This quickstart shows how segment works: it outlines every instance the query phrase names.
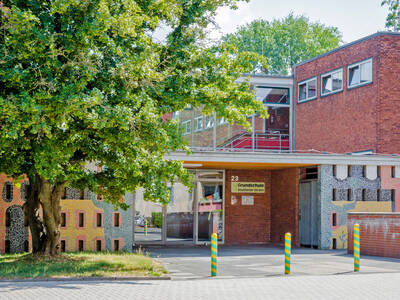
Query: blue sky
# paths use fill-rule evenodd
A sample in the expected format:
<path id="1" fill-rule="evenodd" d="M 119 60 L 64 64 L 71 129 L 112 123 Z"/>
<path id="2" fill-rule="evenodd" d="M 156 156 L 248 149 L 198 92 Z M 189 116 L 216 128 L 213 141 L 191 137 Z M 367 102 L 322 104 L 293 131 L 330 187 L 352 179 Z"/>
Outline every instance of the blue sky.
<path id="1" fill-rule="evenodd" d="M 249 22 L 260 18 L 270 20 L 277 18 L 281 18 L 292 12 L 296 15 L 302 14 L 308 17 L 312 21 L 319 21 L 327 25 L 338 27 L 343 35 L 343 41 L 347 43 L 379 31 L 385 30 L 385 21 L 388 10 L 388 7 L 380 7 L 381 0 L 298 0 L 280 0 L 276 1 L 262 0 L 250 0 L 250 3 L 240 3 L 238 10 L 231 10 L 224 8 L 219 10 L 216 21 L 221 29 L 213 33 L 213 37 L 218 37 L 226 33 L 234 32 L 238 26 L 243 25 Z"/>

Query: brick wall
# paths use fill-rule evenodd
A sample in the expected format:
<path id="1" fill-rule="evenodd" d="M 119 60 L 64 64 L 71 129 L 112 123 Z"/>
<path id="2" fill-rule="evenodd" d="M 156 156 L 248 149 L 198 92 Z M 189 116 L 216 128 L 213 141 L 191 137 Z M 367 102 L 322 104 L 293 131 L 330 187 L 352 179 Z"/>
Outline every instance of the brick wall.
<path id="1" fill-rule="evenodd" d="M 379 83 L 378 87 L 379 103 L 379 108 L 377 112 L 378 124 L 379 124 L 378 133 L 378 138 L 377 153 L 400 153 L 400 88 L 398 84 L 400 77 L 400 38 L 391 36 L 381 36 L 379 46 L 380 51 L 378 77 Z"/>
<path id="2" fill-rule="evenodd" d="M 352 152 L 372 149 L 376 153 L 400 153 L 400 88 L 393 83 L 400 79 L 400 36 L 390 35 L 377 35 L 358 43 L 354 44 L 304 64 L 300 65 L 295 68 L 296 77 L 294 90 L 295 100 L 295 144 L 296 150 L 304 150 L 313 149 L 339 153 Z M 347 65 L 373 57 L 373 82 L 368 85 L 347 90 Z M 337 68 L 343 68 L 343 91 L 324 97 L 320 97 L 321 91 L 321 75 Z M 297 86 L 300 81 L 317 76 L 317 99 L 303 103 L 297 104 Z"/>
<path id="3" fill-rule="evenodd" d="M 278 243 L 284 243 L 284 234 L 289 231 L 292 235 L 292 244 L 299 246 L 298 233 L 298 215 L 299 203 L 298 199 L 299 191 L 298 193 L 299 173 L 298 168 L 290 168 L 287 169 L 272 171 L 271 176 L 271 242 Z"/>
<path id="4" fill-rule="evenodd" d="M 370 255 L 387 257 L 400 258 L 400 213 L 349 213 L 347 217 L 348 235 L 348 253 L 353 253 L 353 225 L 357 222 L 360 226 L 360 249 L 361 255 Z"/>
<path id="5" fill-rule="evenodd" d="M 271 197 L 270 193 L 271 187 L 271 172 L 267 170 L 226 170 L 226 175 L 225 192 L 226 196 L 225 205 L 225 244 L 241 244 L 264 243 L 270 242 L 271 222 Z M 265 194 L 231 193 L 231 183 L 232 176 L 238 176 L 238 182 L 265 182 Z M 254 196 L 254 205 L 241 205 L 241 196 L 244 195 L 250 195 Z"/>

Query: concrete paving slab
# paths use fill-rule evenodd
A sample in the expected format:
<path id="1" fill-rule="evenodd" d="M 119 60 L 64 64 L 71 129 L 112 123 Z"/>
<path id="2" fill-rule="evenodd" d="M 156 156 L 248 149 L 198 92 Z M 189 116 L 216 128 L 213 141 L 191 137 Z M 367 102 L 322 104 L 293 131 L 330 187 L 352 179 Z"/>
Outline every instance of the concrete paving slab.
<path id="1" fill-rule="evenodd" d="M 284 259 L 283 252 L 283 247 L 275 246 L 257 246 L 244 247 L 232 246 L 219 246 L 218 269 L 218 276 L 227 277 L 257 277 L 276 276 L 283 275 L 283 263 Z M 145 249 L 151 256 L 159 259 L 169 272 L 172 279 L 199 278 L 206 278 L 210 276 L 210 248 L 206 246 L 190 246 L 176 247 L 159 248 L 149 247 Z M 292 250 L 291 259 L 292 263 L 291 267 L 292 275 L 324 275 L 345 274 L 353 272 L 353 257 L 342 250 L 323 250 L 303 248 L 296 248 Z M 400 259 L 396 259 L 367 256 L 361 256 L 361 266 L 360 273 L 387 273 L 400 272 Z"/>

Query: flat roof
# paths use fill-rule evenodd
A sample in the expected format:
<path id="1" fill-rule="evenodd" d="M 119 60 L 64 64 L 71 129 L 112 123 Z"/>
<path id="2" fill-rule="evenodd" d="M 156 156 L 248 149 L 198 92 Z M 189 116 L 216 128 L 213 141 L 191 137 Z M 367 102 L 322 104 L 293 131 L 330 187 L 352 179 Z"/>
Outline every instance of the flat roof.
<path id="1" fill-rule="evenodd" d="M 382 165 L 393 166 L 400 165 L 400 155 L 386 155 L 366 154 L 362 155 L 352 154 L 336 154 L 292 153 L 247 152 L 239 152 L 197 151 L 188 155 L 184 152 L 173 152 L 166 156 L 166 160 L 177 160 L 182 161 L 186 164 L 196 168 L 227 168 L 250 169 L 279 169 L 295 167 L 322 165 Z"/>
<path id="2" fill-rule="evenodd" d="M 375 37 L 384 35 L 399 36 L 400 36 L 400 32 L 384 31 L 379 31 L 375 33 L 362 38 L 349 43 L 347 43 L 339 47 L 319 55 L 294 65 L 293 68 L 295 68 L 302 65 L 318 59 L 322 57 L 326 56 L 339 51 L 346 48 L 360 43 Z"/>

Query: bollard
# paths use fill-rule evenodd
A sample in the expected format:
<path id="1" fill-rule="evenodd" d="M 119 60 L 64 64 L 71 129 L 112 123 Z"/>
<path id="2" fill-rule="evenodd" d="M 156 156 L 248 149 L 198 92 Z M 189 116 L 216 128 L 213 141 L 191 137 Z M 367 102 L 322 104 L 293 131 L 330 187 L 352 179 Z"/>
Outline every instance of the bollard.
<path id="1" fill-rule="evenodd" d="M 144 230 L 144 235 L 147 236 L 147 231 L 148 227 L 147 229 L 148 225 L 147 219 L 145 219 Z"/>
<path id="2" fill-rule="evenodd" d="M 218 248 L 218 237 L 216 233 L 213 233 L 211 237 L 211 276 L 213 277 L 217 275 L 217 266 Z"/>
<path id="3" fill-rule="evenodd" d="M 291 233 L 286 233 L 285 236 L 285 274 L 290 274 L 290 265 L 291 247 Z"/>
<path id="4" fill-rule="evenodd" d="M 354 262 L 354 272 L 358 272 L 360 269 L 360 239 L 359 228 L 359 224 L 354 224 L 353 229 L 353 242 L 354 248 L 353 246 Z"/>

